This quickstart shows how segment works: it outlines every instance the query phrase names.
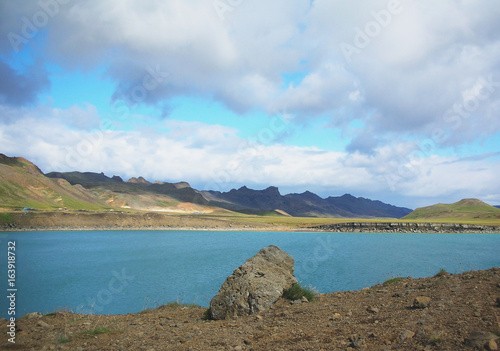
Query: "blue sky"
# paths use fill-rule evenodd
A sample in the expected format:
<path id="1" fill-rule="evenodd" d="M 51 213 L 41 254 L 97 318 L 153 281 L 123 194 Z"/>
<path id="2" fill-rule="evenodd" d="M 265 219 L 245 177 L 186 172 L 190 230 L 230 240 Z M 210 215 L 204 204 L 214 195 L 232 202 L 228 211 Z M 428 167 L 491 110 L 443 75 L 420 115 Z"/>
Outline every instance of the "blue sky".
<path id="1" fill-rule="evenodd" d="M 187 181 L 197 189 L 227 190 L 245 185 L 259 189 L 272 185 L 279 187 L 282 193 L 313 191 L 324 197 L 349 193 L 413 208 L 440 202 L 452 202 L 472 196 L 492 204 L 500 204 L 500 3 L 483 0 L 473 2 L 441 1 L 370 1 L 294 0 L 258 1 L 146 0 L 72 1 L 62 0 L 18 1 L 8 0 L 0 4 L 0 152 L 33 160 L 44 171 L 94 171 L 126 178 L 142 176 L 152 181 Z"/>

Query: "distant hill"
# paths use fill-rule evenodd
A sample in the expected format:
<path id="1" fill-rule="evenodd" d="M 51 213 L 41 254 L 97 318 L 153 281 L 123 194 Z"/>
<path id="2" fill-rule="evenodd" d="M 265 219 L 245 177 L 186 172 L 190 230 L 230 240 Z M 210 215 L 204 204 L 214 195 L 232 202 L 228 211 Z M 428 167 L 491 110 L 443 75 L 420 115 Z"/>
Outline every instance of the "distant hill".
<path id="1" fill-rule="evenodd" d="M 426 207 L 418 208 L 402 219 L 437 219 L 441 218 L 446 219 L 446 218 L 467 219 L 477 219 L 500 218 L 500 208 L 489 205 L 477 199 L 464 199 L 455 203 L 449 204 L 438 204 Z"/>
<path id="2" fill-rule="evenodd" d="M 313 193 L 308 191 L 300 194 L 295 194 L 281 195 L 277 187 L 269 187 L 263 190 L 253 190 L 244 186 L 239 189 L 233 189 L 228 192 L 206 191 L 202 192 L 203 196 L 213 204 L 228 209 L 238 211 L 257 212 L 262 212 L 280 210 L 292 216 L 311 217 L 351 217 L 368 218 L 379 217 L 400 218 L 410 213 L 412 209 L 398 207 L 381 202 L 353 196 L 348 194 L 338 197 L 329 197 L 324 199 Z"/>
<path id="3" fill-rule="evenodd" d="M 9 157 L 0 153 L 0 207 L 8 209 L 21 209 L 25 208 L 48 209 L 61 208 L 95 210 L 103 210 L 107 206 L 91 193 L 78 184 L 74 186 L 62 179 L 52 179 L 45 177 L 39 168 L 28 160 L 18 157 Z"/>
<path id="4" fill-rule="evenodd" d="M 171 183 L 165 182 L 151 182 L 140 176 L 125 181 L 119 176 L 108 177 L 104 173 L 82 172 L 54 172 L 43 174 L 38 167 L 26 159 L 6 156 L 0 153 L 0 209 L 20 209 L 24 208 L 43 209 L 65 208 L 70 209 L 100 210 L 118 208 L 177 213 L 204 213 L 238 211 L 243 213 L 275 215 L 281 216 L 375 218 L 379 217 L 400 218 L 410 213 L 410 209 L 399 207 L 368 199 L 347 194 L 337 197 L 322 198 L 309 191 L 299 194 L 281 195 L 277 187 L 269 187 L 263 190 L 253 190 L 244 186 L 239 189 L 234 189 L 228 192 L 202 191 L 195 190 L 186 182 Z"/>
<path id="5" fill-rule="evenodd" d="M 116 207 L 141 209 L 162 210 L 169 211 L 183 203 L 191 203 L 195 205 L 205 206 L 210 203 L 197 191 L 190 187 L 188 183 L 184 182 L 176 183 L 157 182 L 151 183 L 142 177 L 132 178 L 125 183 L 119 176 L 108 177 L 102 173 L 83 172 L 52 172 L 47 174 L 47 177 L 57 179 L 63 179 L 74 185 L 79 184 L 85 188 L 92 191 L 109 204 Z M 197 210 L 193 207 L 193 211 Z"/>

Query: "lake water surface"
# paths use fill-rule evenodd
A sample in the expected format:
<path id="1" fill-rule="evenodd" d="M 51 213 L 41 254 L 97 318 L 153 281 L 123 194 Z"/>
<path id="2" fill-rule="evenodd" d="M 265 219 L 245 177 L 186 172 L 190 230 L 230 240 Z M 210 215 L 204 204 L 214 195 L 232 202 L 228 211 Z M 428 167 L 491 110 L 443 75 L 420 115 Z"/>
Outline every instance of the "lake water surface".
<path id="1" fill-rule="evenodd" d="M 295 277 L 305 285 L 312 285 L 322 292 L 361 289 L 397 276 L 425 277 L 435 275 L 442 267 L 451 273 L 500 267 L 500 235 L 490 234 L 363 234 L 341 233 L 171 231 L 61 231 L 57 232 L 34 232 L 0 233 L 0 245 L 2 261 L 0 265 L 0 278 L 7 297 L 7 242 L 16 240 L 16 317 L 35 311 L 46 313 L 65 308 L 77 312 L 103 314 L 118 314 L 136 312 L 171 302 L 192 303 L 207 306 L 226 278 L 232 271 L 265 246 L 276 245 L 295 258 Z M 0 317 L 7 317 L 9 299 L 3 298 L 0 304 Z"/>

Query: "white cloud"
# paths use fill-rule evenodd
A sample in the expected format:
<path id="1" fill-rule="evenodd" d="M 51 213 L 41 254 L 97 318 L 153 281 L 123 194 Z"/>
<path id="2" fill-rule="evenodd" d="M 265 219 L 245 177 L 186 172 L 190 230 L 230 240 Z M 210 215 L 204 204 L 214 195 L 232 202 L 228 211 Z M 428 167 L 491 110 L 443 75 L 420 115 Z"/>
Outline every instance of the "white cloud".
<path id="1" fill-rule="evenodd" d="M 304 0 L 238 3 L 220 18 L 211 1 L 193 0 L 188 2 L 179 0 L 165 2 L 149 1 L 90 0 L 72 2 L 59 6 L 58 11 L 42 29 L 47 29 L 45 60 L 53 60 L 69 68 L 93 69 L 104 63 L 108 65 L 107 74 L 117 85 L 115 99 L 142 80 L 147 67 L 158 67 L 169 74 L 164 84 L 149 95 L 147 103 L 156 104 L 177 95 L 197 94 L 218 99 L 236 111 L 259 109 L 271 112 L 284 108 L 301 121 L 325 113 L 336 119 L 340 109 L 352 119 L 368 120 L 367 126 L 379 135 L 405 132 L 429 137 L 437 128 L 448 127 L 441 117 L 479 77 L 492 75 L 500 81 L 500 3 L 483 0 L 462 2 L 443 0 L 438 3 L 428 0 L 416 2 L 386 0 L 349 2 L 318 0 L 312 2 Z M 457 137 L 448 139 L 449 144 L 459 144 L 475 134 L 490 134 L 500 131 L 500 125 L 489 117 L 498 112 L 500 97 L 498 93 L 491 96 L 472 119 L 479 122 L 463 125 L 469 133 L 458 133 Z M 17 7 L 15 0 L 2 3 L 0 34 L 21 31 L 23 23 L 14 18 L 30 18 L 42 8 L 37 3 Z M 368 44 L 348 62 L 340 48 L 342 43 L 354 45 L 359 30 L 371 34 L 379 23 L 375 35 L 370 35 Z M 300 85 L 284 86 L 283 74 L 305 74 Z M 487 132 L 479 127 L 486 121 L 494 124 Z M 374 110 L 377 117 L 368 117 Z"/>
<path id="2" fill-rule="evenodd" d="M 236 135 L 237 131 L 231 128 L 197 122 L 167 121 L 163 127 L 170 128 L 171 132 L 131 131 L 75 130 L 56 117 L 41 120 L 34 117 L 37 113 L 18 110 L 19 119 L 0 125 L 0 148 L 2 152 L 12 156 L 23 156 L 33 161 L 45 171 L 69 171 L 73 170 L 103 172 L 110 176 L 115 174 L 123 177 L 142 176 L 150 180 L 175 181 L 186 180 L 201 189 L 226 190 L 234 186 L 249 185 L 263 188 L 272 185 L 293 189 L 322 189 L 323 196 L 349 192 L 362 196 L 393 200 L 402 205 L 411 206 L 420 199 L 432 202 L 465 197 L 477 197 L 500 203 L 500 198 L 494 198 L 492 194 L 500 194 L 497 176 L 500 171 L 499 156 L 494 154 L 476 158 L 461 159 L 433 155 L 425 156 L 412 153 L 415 146 L 410 143 L 400 144 L 393 147 L 380 147 L 371 155 L 328 151 L 317 148 L 280 145 L 251 144 Z M 75 108 L 70 108 L 63 114 L 70 114 Z M 61 110 L 53 110 L 54 114 L 60 114 Z M 87 113 L 92 116 L 92 108 Z"/>
<path id="3" fill-rule="evenodd" d="M 209 124 L 201 115 L 198 122 L 168 121 L 160 127 L 170 131 L 162 134 L 150 127 L 131 132 L 98 132 L 100 117 L 91 102 L 66 109 L 44 106 L 17 108 L 1 106 L 0 144 L 4 152 L 12 154 L 21 149 L 26 157 L 39 161 L 44 169 L 102 171 L 129 176 L 143 175 L 149 178 L 196 181 L 200 184 L 227 183 L 299 186 L 320 185 L 324 188 L 382 192 L 400 191 L 402 196 L 427 197 L 465 193 L 468 177 L 475 177 L 485 184 L 471 186 L 472 195 L 490 197 L 500 192 L 492 177 L 497 167 L 496 159 L 468 160 L 453 163 L 439 155 L 440 147 L 463 145 L 500 133 L 500 3 L 487 0 L 465 1 L 401 1 L 401 10 L 393 13 L 384 25 L 377 18 L 395 1 L 377 0 L 352 2 L 323 0 L 244 1 L 220 18 L 211 1 L 196 0 L 186 1 L 91 0 L 71 2 L 58 6 L 43 25 L 30 28 L 36 14 L 45 11 L 39 2 L 0 1 L 0 36 L 7 39 L 10 33 L 21 35 L 38 62 L 59 63 L 63 71 L 103 69 L 116 86 L 114 99 L 124 98 L 134 87 L 143 86 L 145 76 L 152 69 L 160 73 L 161 82 L 142 102 L 162 108 L 175 95 L 199 96 L 220 101 L 235 111 L 287 111 L 289 122 L 303 125 L 316 116 L 331 117 L 330 126 L 347 130 L 350 121 L 361 121 L 363 128 L 349 129 L 354 138 L 345 151 L 334 152 L 313 148 L 266 144 L 241 152 L 241 145 L 250 145 L 234 129 Z M 347 60 L 340 44 L 356 45 L 356 36 L 378 24 L 380 30 L 369 38 L 369 43 Z M 435 146 L 431 153 L 419 158 L 411 156 L 414 145 L 410 140 L 434 137 Z M 9 41 L 0 41 L 0 52 L 8 63 L 17 55 Z M 77 167 L 68 167 L 67 157 L 73 152 L 85 154 L 72 162 Z M 445 174 L 452 174 L 456 181 L 444 182 Z M 286 84 L 289 75 L 298 77 L 293 84 Z M 484 80 L 493 82 L 487 87 L 481 84 Z M 455 111 L 466 106 L 466 112 Z M 4 71 L 14 72 L 11 66 Z"/>

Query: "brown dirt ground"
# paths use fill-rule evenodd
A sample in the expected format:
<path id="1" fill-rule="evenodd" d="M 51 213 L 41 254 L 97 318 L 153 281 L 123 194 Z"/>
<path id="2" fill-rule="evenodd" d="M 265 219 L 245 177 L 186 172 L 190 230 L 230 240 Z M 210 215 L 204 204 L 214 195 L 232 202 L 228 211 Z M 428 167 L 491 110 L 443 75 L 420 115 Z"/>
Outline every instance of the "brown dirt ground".
<path id="1" fill-rule="evenodd" d="M 234 222 L 221 218 L 199 215 L 186 215 L 145 212 L 130 213 L 122 212 L 60 211 L 49 212 L 45 211 L 33 211 L 28 213 L 20 212 L 9 212 L 12 221 L 0 226 L 0 231 L 25 230 L 126 230 L 130 229 L 145 230 L 179 229 L 188 230 L 280 230 L 282 226 L 256 223 L 244 223 Z"/>
<path id="2" fill-rule="evenodd" d="M 0 348 L 24 350 L 254 350 L 426 350 L 473 350 L 464 343 L 474 331 L 489 332 L 496 338 L 500 333 L 500 308 L 497 300 L 500 296 L 500 267 L 487 270 L 417 279 L 407 278 L 386 286 L 380 284 L 360 291 L 340 292 L 318 295 L 315 301 L 310 303 L 292 303 L 282 298 L 270 309 L 258 315 L 246 316 L 234 320 L 208 321 L 203 319 L 205 308 L 199 307 L 165 306 L 135 314 L 119 315 L 85 315 L 61 312 L 31 318 L 25 317 L 19 320 L 15 345 L 2 340 Z M 417 295 L 432 298 L 429 307 L 422 309 L 411 308 Z M 490 349 L 494 347 L 494 342 L 490 342 Z"/>

